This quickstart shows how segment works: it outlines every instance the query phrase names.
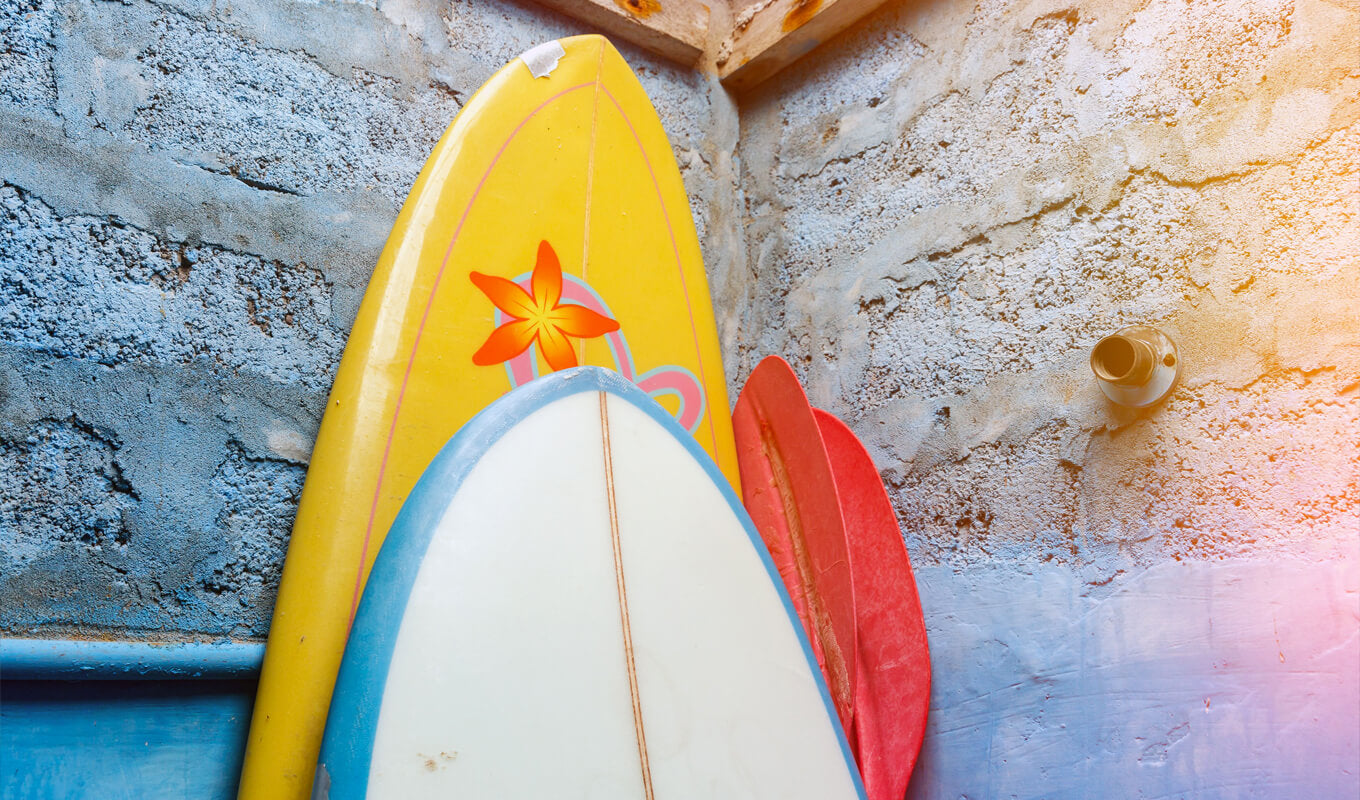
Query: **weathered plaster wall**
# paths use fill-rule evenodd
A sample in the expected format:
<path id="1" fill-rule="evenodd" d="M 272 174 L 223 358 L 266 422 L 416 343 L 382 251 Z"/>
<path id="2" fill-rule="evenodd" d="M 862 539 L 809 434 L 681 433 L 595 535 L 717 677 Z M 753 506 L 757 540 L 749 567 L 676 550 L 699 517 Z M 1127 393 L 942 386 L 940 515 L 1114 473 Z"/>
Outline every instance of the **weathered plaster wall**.
<path id="1" fill-rule="evenodd" d="M 888 484 L 922 585 L 936 674 L 929 733 L 913 797 L 1345 797 L 1360 789 L 1360 167 L 1360 10 L 1352 3 L 1299 0 L 1117 2 L 912 0 L 891 4 L 740 102 L 747 269 L 731 277 L 721 312 L 734 388 L 764 354 L 785 354 L 805 380 L 814 403 L 843 416 L 870 447 Z M 1180 341 L 1185 379 L 1166 404 L 1146 412 L 1122 410 L 1102 398 L 1085 361 L 1096 339 L 1134 321 L 1158 324 Z"/>
<path id="2" fill-rule="evenodd" d="M 583 31 L 578 24 L 530 5 L 494 0 L 335 2 L 168 0 L 0 0 L 0 629 L 10 633 L 261 637 L 266 634 L 282 559 L 315 430 L 352 318 L 388 230 L 425 157 L 464 101 L 502 64 L 541 41 Z M 736 114 L 732 101 L 708 79 L 625 48 L 672 136 L 715 275 L 741 255 L 734 218 Z"/>

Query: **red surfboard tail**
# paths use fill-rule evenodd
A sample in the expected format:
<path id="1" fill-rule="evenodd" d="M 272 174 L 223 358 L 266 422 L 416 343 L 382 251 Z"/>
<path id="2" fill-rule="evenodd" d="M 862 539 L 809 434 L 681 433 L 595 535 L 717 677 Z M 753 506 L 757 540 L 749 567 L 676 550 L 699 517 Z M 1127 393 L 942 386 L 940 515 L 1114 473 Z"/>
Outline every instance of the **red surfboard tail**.
<path id="1" fill-rule="evenodd" d="M 924 737 L 930 690 L 930 662 L 923 614 L 910 562 L 893 507 L 871 457 L 854 433 L 834 415 L 811 407 L 795 374 L 783 359 L 771 355 L 755 368 L 738 398 L 733 417 L 744 503 L 772 556 L 808 634 L 859 767 L 869 800 L 900 800 L 905 792 Z"/>
<path id="2" fill-rule="evenodd" d="M 851 562 L 833 476 L 811 407 L 798 380 L 787 363 L 777 357 L 768 357 L 757 366 L 739 396 L 732 416 L 744 503 L 788 589 L 811 642 L 847 736 L 854 748 L 853 699 L 856 693 L 857 653 L 854 599 L 851 583 Z"/>
<path id="3" fill-rule="evenodd" d="M 917 587 L 893 507 L 871 458 L 859 439 L 840 419 L 820 409 L 814 410 L 836 481 L 852 562 L 859 652 L 857 660 L 858 676 L 853 713 L 857 744 L 856 754 L 869 800 L 900 800 L 904 795 L 923 740 L 928 712 L 931 676 L 927 635 Z"/>

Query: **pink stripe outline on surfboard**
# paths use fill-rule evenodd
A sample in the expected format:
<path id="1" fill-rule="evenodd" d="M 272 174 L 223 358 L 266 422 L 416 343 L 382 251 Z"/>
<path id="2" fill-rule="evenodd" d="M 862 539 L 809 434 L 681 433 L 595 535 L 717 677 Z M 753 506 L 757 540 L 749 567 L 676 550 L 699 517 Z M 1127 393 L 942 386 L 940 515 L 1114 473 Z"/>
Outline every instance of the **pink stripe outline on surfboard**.
<path id="1" fill-rule="evenodd" d="M 570 87 L 549 98 L 535 108 L 519 122 L 496 152 L 469 199 L 444 255 L 429 294 L 407 363 L 392 416 L 367 521 L 363 545 L 355 578 L 349 620 L 351 626 L 361 593 L 363 570 L 371 540 L 372 529 L 390 454 L 391 447 L 409 379 L 431 309 L 451 255 L 474 204 L 491 173 L 510 144 L 518 134 L 539 112 L 565 95 L 597 83 L 598 79 L 593 82 L 587 82 Z"/>
<path id="2" fill-rule="evenodd" d="M 692 305 L 673 226 L 654 168 L 631 119 L 598 74 L 595 80 L 571 86 L 548 98 L 527 114 L 509 134 L 489 163 L 463 210 L 431 287 L 406 366 L 393 413 L 374 490 L 352 594 L 348 623 L 352 625 L 362 589 L 362 577 L 372 537 L 372 532 L 395 432 L 412 370 L 435 298 L 455 246 L 473 207 L 490 175 L 511 143 L 523 128 L 544 109 L 569 94 L 588 87 L 595 87 L 604 93 L 627 124 L 649 172 L 672 247 L 677 274 L 684 295 L 700 372 L 701 387 L 707 378 Z M 713 416 L 708 415 L 708 427 L 714 453 L 718 452 Z M 656 391 L 680 394 L 683 406 L 690 408 L 676 387 L 658 386 Z M 701 419 L 707 402 L 700 406 Z M 642 378 L 656 377 L 649 371 Z"/>

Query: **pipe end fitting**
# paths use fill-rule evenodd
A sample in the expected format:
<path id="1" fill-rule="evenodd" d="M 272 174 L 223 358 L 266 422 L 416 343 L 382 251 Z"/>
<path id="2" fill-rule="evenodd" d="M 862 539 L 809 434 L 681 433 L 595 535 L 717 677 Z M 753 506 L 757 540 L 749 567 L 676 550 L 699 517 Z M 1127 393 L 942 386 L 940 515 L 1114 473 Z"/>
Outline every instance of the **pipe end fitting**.
<path id="1" fill-rule="evenodd" d="M 1164 398 L 1174 386 L 1179 376 L 1180 362 L 1175 344 L 1165 333 L 1153 327 L 1140 325 L 1127 327 L 1101 339 L 1093 348 L 1090 355 L 1090 365 L 1104 394 L 1115 403 L 1136 408 L 1151 406 Z"/>

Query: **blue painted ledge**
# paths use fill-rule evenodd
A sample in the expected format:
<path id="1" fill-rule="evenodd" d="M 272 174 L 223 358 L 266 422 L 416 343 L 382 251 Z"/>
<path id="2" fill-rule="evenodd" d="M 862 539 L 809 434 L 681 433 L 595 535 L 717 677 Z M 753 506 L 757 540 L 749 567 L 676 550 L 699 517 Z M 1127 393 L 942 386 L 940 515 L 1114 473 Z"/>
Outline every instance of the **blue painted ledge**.
<path id="1" fill-rule="evenodd" d="M 260 643 L 227 642 L 221 643 L 182 643 L 166 644 L 146 642 L 30 639 L 0 639 L 0 678 L 7 680 L 85 680 L 250 679 L 258 676 L 266 647 Z"/>
<path id="2" fill-rule="evenodd" d="M 254 643 L 171 643 L 22 639 L 0 639 L 0 692 L 0 797 L 42 800 L 234 800 L 264 646 Z"/>

